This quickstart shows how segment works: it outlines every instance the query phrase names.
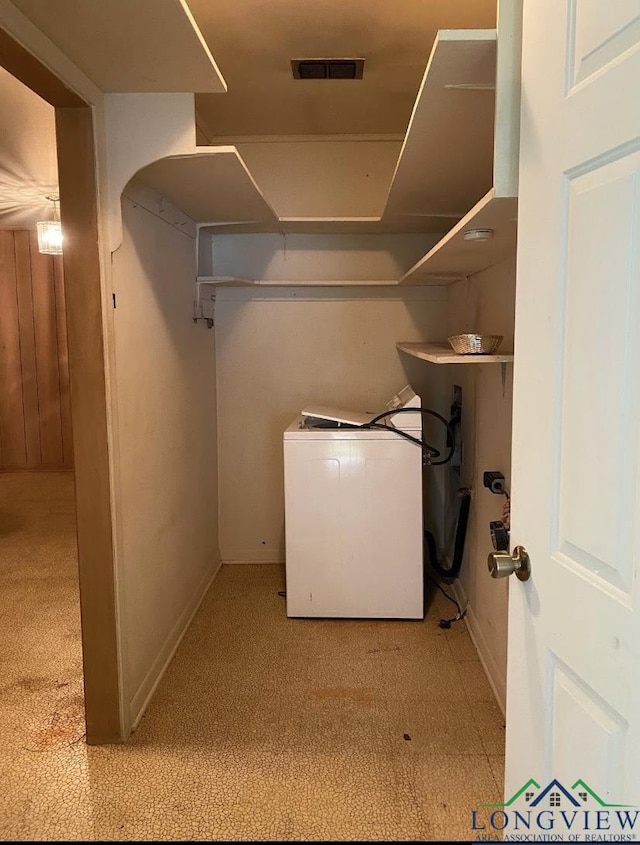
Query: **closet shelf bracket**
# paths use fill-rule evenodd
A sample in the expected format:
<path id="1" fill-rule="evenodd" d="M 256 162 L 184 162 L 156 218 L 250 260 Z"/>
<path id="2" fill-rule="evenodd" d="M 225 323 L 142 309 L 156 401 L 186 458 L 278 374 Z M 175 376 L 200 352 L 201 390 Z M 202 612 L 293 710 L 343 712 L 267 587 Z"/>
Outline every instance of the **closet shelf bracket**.
<path id="1" fill-rule="evenodd" d="M 193 322 L 197 325 L 199 321 L 203 321 L 209 329 L 213 328 L 215 324 L 215 313 L 216 285 L 209 282 L 195 281 L 195 297 L 193 301 Z"/>

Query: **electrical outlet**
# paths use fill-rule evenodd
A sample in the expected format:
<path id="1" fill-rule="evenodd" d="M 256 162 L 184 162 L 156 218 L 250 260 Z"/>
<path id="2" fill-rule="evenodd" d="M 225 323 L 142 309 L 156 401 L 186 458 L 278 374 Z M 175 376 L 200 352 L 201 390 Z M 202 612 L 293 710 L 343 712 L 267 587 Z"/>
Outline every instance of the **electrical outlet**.
<path id="1" fill-rule="evenodd" d="M 483 485 L 494 494 L 501 495 L 505 494 L 505 479 L 503 473 L 499 471 L 485 471 L 483 474 Z"/>

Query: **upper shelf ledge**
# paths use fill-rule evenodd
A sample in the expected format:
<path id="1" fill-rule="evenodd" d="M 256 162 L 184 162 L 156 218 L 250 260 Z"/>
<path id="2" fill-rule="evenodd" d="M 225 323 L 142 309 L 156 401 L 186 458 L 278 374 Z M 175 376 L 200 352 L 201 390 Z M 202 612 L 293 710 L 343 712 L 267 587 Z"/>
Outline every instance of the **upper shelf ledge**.
<path id="1" fill-rule="evenodd" d="M 494 184 L 494 138 L 496 127 L 496 64 L 499 53 L 495 30 L 441 30 L 436 38 L 398 160 L 382 217 L 340 218 L 279 218 L 262 193 L 234 146 L 199 147 L 194 155 L 168 158 L 154 163 L 140 172 L 139 179 L 149 187 L 162 194 L 210 232 L 313 232 L 355 233 L 368 232 L 447 232 Z"/>
<path id="2" fill-rule="evenodd" d="M 221 93 L 227 90 L 226 84 L 185 0 L 110 0 L 103 2 L 80 0 L 56 0 L 52 2 L 37 0 L 13 0 L 13 4 L 99 88 L 105 93 Z"/>
<path id="3" fill-rule="evenodd" d="M 507 363 L 513 362 L 515 356 L 511 353 L 495 354 L 488 355 L 480 354 L 463 355 L 454 352 L 448 343 L 424 343 L 398 342 L 396 345 L 399 350 L 422 360 L 438 364 L 449 364 L 458 363 L 462 364 Z"/>
<path id="4" fill-rule="evenodd" d="M 522 3 L 500 3 L 497 36 L 480 31 L 442 32 L 435 44 L 416 105 L 390 195 L 398 194 L 395 202 L 407 201 L 412 195 L 418 203 L 419 191 L 423 191 L 423 207 L 428 211 L 427 183 L 415 177 L 415 194 L 398 195 L 403 167 L 409 180 L 421 153 L 426 157 L 431 154 L 435 141 L 432 136 L 441 132 L 441 121 L 444 125 L 445 149 L 440 153 L 441 179 L 455 180 L 460 174 L 462 184 L 472 184 L 473 174 L 477 177 L 468 207 L 473 206 L 433 248 L 400 278 L 400 284 L 445 284 L 479 272 L 516 253 L 517 224 Z M 457 56 L 467 69 L 468 85 L 460 87 L 461 77 L 445 73 Z M 494 79 L 495 95 L 494 100 L 475 98 L 482 91 L 482 79 Z M 422 104 L 430 99 L 441 112 L 430 114 L 434 122 L 429 126 Z M 456 105 L 449 95 L 462 96 L 463 91 L 467 97 L 463 121 Z M 487 240 L 473 240 L 469 230 L 490 229 Z M 450 185 L 451 197 L 455 195 L 456 184 Z M 494 65 L 492 76 L 488 76 L 490 63 Z M 473 159 L 474 163 L 471 173 L 466 169 Z M 416 146 L 421 137 L 427 146 Z M 456 142 L 455 131 L 463 137 Z M 474 123 L 473 108 L 478 109 Z M 426 167 L 426 177 L 433 170 Z M 470 72 L 475 67 L 476 77 Z M 477 194 L 483 182 L 485 187 Z"/>
<path id="5" fill-rule="evenodd" d="M 164 158 L 147 166 L 137 174 L 135 179 L 168 199 L 196 222 L 216 224 L 222 227 L 243 223 L 274 226 L 277 232 L 278 218 L 254 180 L 236 148 L 232 146 L 211 147 L 205 152 Z"/>
<path id="6" fill-rule="evenodd" d="M 392 284 L 445 284 L 487 269 L 515 252 L 516 234 L 520 88 L 521 2 L 500 3 L 497 30 L 440 30 L 433 47 L 398 160 L 382 217 L 335 218 L 279 218 L 253 179 L 237 150 L 231 146 L 198 148 L 194 155 L 166 158 L 140 171 L 138 179 L 165 197 L 199 223 L 199 276 L 212 276 L 211 249 L 204 235 L 223 232 L 251 233 L 264 232 L 295 233 L 446 232 L 441 241 Z M 468 229 L 492 229 L 492 238 L 482 241 L 464 239 Z"/>
<path id="7" fill-rule="evenodd" d="M 399 215 L 428 219 L 449 218 L 456 223 L 492 186 L 496 83 L 497 30 L 441 30 L 436 37 L 409 123 L 390 188 L 383 220 Z"/>
<path id="8" fill-rule="evenodd" d="M 492 188 L 457 225 L 452 229 L 423 257 L 400 278 L 400 284 L 448 284 L 482 271 L 504 260 L 515 251 L 517 231 L 517 197 L 497 197 Z M 486 240 L 466 240 L 465 233 L 475 229 L 488 229 L 493 234 Z"/>

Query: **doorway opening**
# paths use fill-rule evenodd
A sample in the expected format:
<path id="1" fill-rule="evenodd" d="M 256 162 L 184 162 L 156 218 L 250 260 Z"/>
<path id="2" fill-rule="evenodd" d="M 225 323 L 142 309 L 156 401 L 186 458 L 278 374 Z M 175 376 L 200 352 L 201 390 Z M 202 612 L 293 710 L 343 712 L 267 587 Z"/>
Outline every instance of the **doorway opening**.
<path id="1" fill-rule="evenodd" d="M 39 548 L 47 561 L 47 576 L 55 580 L 56 532 L 75 515 L 81 618 L 81 656 L 87 743 L 117 741 L 124 736 L 116 644 L 115 598 L 109 467 L 108 432 L 96 175 L 92 108 L 5 32 L 1 32 L 3 97 L 14 104 L 13 112 L 3 108 L 3 127 L 2 244 L 2 296 L 12 305 L 3 310 L 3 341 L 12 352 L 3 357 L 2 390 L 11 396 L 3 404 L 2 483 L 9 508 L 4 539 L 14 546 L 15 575 L 29 579 L 19 563 L 29 546 L 29 530 L 42 531 Z M 64 243 L 61 262 L 38 252 L 32 217 L 50 219 L 52 206 L 46 196 L 59 195 Z M 58 573 L 72 591 L 73 528 L 68 525 L 58 553 L 66 558 Z M 36 600 L 31 609 L 33 641 L 53 641 L 47 618 Z M 75 698 L 78 717 L 81 698 Z M 37 569 L 36 555 L 30 563 Z"/>
<path id="2" fill-rule="evenodd" d="M 15 742 L 34 751 L 81 740 L 85 735 L 84 704 L 73 467 L 73 452 L 64 277 L 62 256 L 40 253 L 35 223 L 53 218 L 53 204 L 46 197 L 57 195 L 58 187 L 54 109 L 5 70 L 0 68 L 0 97 L 2 101 L 3 169 L 0 223 L 0 344 L 2 348 L 2 377 L 0 381 L 0 520 L 2 628 L 6 651 L 1 723 L 11 728 L 4 741 L 9 748 Z"/>

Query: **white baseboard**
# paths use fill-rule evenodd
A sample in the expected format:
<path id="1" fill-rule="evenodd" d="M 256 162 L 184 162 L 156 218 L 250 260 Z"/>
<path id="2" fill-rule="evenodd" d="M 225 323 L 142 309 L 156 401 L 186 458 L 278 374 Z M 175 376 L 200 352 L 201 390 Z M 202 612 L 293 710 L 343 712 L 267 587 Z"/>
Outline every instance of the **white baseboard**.
<path id="1" fill-rule="evenodd" d="M 132 697 L 129 707 L 129 716 L 132 732 L 136 729 L 157 687 L 201 604 L 211 584 L 221 568 L 222 563 L 219 559 L 201 580 L 187 605 L 169 634 L 159 653 L 137 691 Z"/>
<path id="2" fill-rule="evenodd" d="M 223 564 L 260 564 L 264 563 L 269 564 L 284 563 L 284 551 L 280 548 L 269 548 L 263 547 L 247 549 L 225 548 L 221 546 L 221 555 Z"/>
<path id="3" fill-rule="evenodd" d="M 488 646 L 478 619 L 472 606 L 469 604 L 464 619 L 469 634 L 478 654 L 479 658 L 502 713 L 506 716 L 506 676 L 499 668 Z M 458 581 L 451 585 L 455 596 L 462 608 L 467 605 L 468 599 Z"/>
<path id="4" fill-rule="evenodd" d="M 231 566 L 240 565 L 267 565 L 284 564 L 285 560 L 276 558 L 272 559 L 254 559 L 247 560 L 243 559 L 226 559 L 222 561 L 222 565 L 233 565 Z"/>

